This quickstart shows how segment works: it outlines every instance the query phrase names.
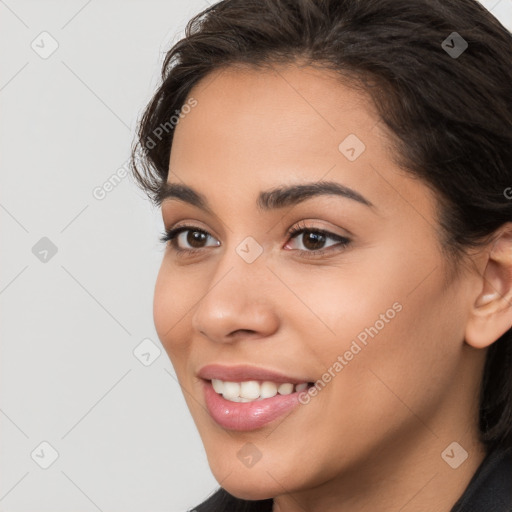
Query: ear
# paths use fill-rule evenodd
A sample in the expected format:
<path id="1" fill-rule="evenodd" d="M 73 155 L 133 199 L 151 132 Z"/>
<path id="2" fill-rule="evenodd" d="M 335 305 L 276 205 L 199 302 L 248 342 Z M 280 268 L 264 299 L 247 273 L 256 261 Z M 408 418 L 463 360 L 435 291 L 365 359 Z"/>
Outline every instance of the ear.
<path id="1" fill-rule="evenodd" d="M 481 286 L 481 290 L 472 307 L 466 328 L 465 337 L 466 343 L 475 348 L 486 348 L 502 336 L 512 325 L 512 223 L 507 223 L 496 231 L 490 249 L 485 252 L 484 271 L 478 282 Z"/>

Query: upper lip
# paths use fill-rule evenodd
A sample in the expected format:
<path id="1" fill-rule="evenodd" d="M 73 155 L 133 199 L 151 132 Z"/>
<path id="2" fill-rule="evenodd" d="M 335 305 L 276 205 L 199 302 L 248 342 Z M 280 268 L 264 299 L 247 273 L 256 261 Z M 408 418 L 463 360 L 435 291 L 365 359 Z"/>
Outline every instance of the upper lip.
<path id="1" fill-rule="evenodd" d="M 249 380 L 270 381 L 274 382 L 298 384 L 310 381 L 309 380 L 286 375 L 269 369 L 248 365 L 241 365 L 227 366 L 219 364 L 209 364 L 200 368 L 197 374 L 198 377 L 207 380 L 216 379 L 233 382 L 240 382 Z"/>

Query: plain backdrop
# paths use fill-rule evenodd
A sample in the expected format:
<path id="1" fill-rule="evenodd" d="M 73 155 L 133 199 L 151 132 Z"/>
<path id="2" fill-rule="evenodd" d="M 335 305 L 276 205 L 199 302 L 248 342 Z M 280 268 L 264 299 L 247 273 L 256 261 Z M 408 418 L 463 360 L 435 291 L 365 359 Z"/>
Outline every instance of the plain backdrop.
<path id="1" fill-rule="evenodd" d="M 125 172 L 137 119 L 158 83 L 161 63 L 166 50 L 182 36 L 187 20 L 209 5 L 205 0 L 0 0 L 0 210 L 1 234 L 0 291 L 1 322 L 0 387 L 0 512 L 183 512 L 204 500 L 218 485 L 209 470 L 204 450 L 167 356 L 156 335 L 152 315 L 152 294 L 164 246 L 157 240 L 163 228 L 159 211 L 153 208 Z M 512 31 L 512 0 L 490 0 L 481 2 Z M 116 186 L 103 193 L 97 191 L 114 176 L 121 177 Z"/>

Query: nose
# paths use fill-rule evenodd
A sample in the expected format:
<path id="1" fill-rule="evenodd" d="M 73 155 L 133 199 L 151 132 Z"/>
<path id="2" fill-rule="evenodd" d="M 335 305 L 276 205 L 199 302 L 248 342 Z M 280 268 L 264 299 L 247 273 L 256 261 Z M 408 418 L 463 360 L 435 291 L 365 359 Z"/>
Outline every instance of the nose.
<path id="1" fill-rule="evenodd" d="M 192 326 L 195 331 L 215 342 L 226 343 L 246 338 L 261 338 L 271 335 L 278 329 L 279 323 L 278 316 L 274 302 L 276 295 L 272 289 L 275 284 L 272 280 L 272 273 L 268 270 L 261 257 L 253 263 L 247 263 L 233 251 L 232 257 L 226 258 L 217 266 L 207 289 L 198 304 L 192 316 Z"/>

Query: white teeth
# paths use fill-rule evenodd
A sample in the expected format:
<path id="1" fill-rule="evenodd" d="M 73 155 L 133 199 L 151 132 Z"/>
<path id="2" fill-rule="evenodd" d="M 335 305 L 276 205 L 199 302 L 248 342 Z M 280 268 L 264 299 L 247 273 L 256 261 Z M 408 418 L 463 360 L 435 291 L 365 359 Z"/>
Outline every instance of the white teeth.
<path id="1" fill-rule="evenodd" d="M 217 393 L 221 394 L 223 390 L 223 384 L 221 380 L 217 379 L 212 379 L 212 384 L 213 388 Z"/>
<path id="2" fill-rule="evenodd" d="M 260 400 L 273 397 L 279 393 L 281 395 L 287 395 L 296 392 L 302 391 L 308 387 L 306 382 L 298 384 L 286 383 L 276 383 L 269 381 L 259 382 L 254 380 L 238 382 L 227 381 L 223 381 L 219 379 L 212 379 L 212 386 L 215 392 L 222 395 L 227 400 L 235 402 L 251 402 L 256 400 Z"/>
<path id="3" fill-rule="evenodd" d="M 294 385 L 290 383 L 284 383 L 278 386 L 278 393 L 282 395 L 292 394 L 291 393 L 293 392 Z"/>
<path id="4" fill-rule="evenodd" d="M 260 384 L 256 381 L 242 381 L 240 387 L 240 397 L 248 399 L 257 399 L 260 395 Z"/>
<path id="5" fill-rule="evenodd" d="M 240 383 L 236 382 L 231 382 L 227 381 L 229 382 L 223 382 L 223 388 L 222 393 L 225 398 L 230 398 L 239 397 L 240 393 Z"/>
<path id="6" fill-rule="evenodd" d="M 243 399 L 238 396 L 234 397 L 225 396 L 224 398 L 230 401 L 235 402 L 241 402 Z"/>
<path id="7" fill-rule="evenodd" d="M 260 388 L 260 396 L 263 398 L 270 398 L 276 395 L 278 391 L 277 385 L 272 382 L 266 381 L 261 384 Z"/>

